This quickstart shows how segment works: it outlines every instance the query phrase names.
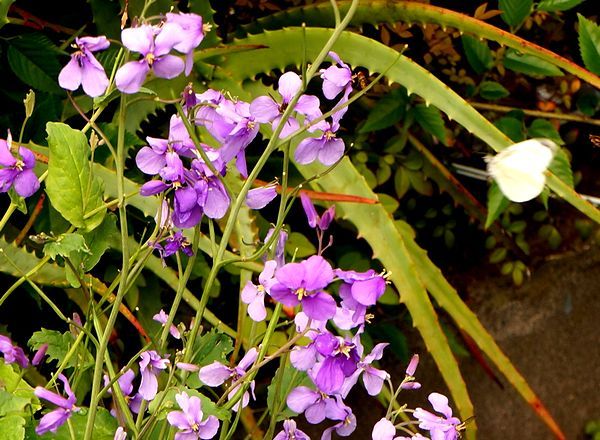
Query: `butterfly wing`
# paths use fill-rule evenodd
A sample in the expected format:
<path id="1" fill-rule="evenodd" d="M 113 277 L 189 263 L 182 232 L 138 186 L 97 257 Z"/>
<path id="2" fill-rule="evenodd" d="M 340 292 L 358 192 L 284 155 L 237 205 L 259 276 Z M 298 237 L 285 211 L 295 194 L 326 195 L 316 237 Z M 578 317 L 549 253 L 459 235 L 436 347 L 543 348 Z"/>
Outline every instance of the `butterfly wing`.
<path id="1" fill-rule="evenodd" d="M 557 147 L 552 141 L 545 139 L 531 139 L 513 145 L 505 149 L 489 160 L 488 169 L 491 176 L 495 179 L 504 195 L 512 201 L 517 202 L 525 202 L 538 196 L 543 190 L 545 183 L 545 177 L 544 173 L 552 160 Z"/>

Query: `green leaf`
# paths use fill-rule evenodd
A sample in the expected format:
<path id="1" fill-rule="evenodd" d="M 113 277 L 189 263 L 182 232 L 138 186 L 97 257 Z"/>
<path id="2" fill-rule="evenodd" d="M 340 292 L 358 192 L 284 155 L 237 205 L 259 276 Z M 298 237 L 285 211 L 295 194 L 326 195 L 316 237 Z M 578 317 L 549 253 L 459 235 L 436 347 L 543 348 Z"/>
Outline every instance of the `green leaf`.
<path id="1" fill-rule="evenodd" d="M 302 234 L 298 232 L 293 232 L 289 234 L 287 243 L 286 244 L 286 250 L 289 255 L 294 255 L 299 258 L 307 257 L 316 253 L 316 247 Z"/>
<path id="2" fill-rule="evenodd" d="M 4 410 L 8 413 L 11 408 L 15 405 L 20 406 L 21 398 L 26 399 L 31 405 L 31 409 L 35 412 L 40 408 L 39 399 L 34 394 L 34 390 L 13 368 L 13 364 L 7 365 L 2 357 L 0 360 L 0 388 L 15 390 L 11 395 L 18 400 L 16 403 L 5 402 Z"/>
<path id="3" fill-rule="evenodd" d="M 391 91 L 378 101 L 369 113 L 365 122 L 358 131 L 360 133 L 365 133 L 380 130 L 391 126 L 403 119 L 406 113 L 406 107 L 408 103 L 408 96 L 404 88 L 400 88 Z"/>
<path id="4" fill-rule="evenodd" d="M 200 366 L 204 366 L 213 363 L 214 361 L 218 361 L 222 363 L 227 363 L 227 356 L 233 349 L 232 341 L 230 337 L 214 329 L 211 330 L 211 331 L 203 335 L 195 342 L 193 359 L 192 363 Z"/>
<path id="5" fill-rule="evenodd" d="M 543 0 L 537 5 L 537 9 L 543 11 L 550 12 L 565 11 L 571 9 L 576 6 L 580 4 L 586 0 Z"/>
<path id="6" fill-rule="evenodd" d="M 72 252 L 89 252 L 89 249 L 86 244 L 84 237 L 77 233 L 66 233 L 61 235 L 54 241 L 48 242 L 44 247 L 44 253 L 54 259 L 59 255 L 63 257 L 69 257 Z"/>
<path id="7" fill-rule="evenodd" d="M 16 206 L 19 211 L 26 215 L 28 211 L 27 210 L 27 206 L 25 202 L 25 198 L 17 194 L 16 190 L 14 188 L 12 185 L 8 192 L 11 202 L 12 203 Z"/>
<path id="8" fill-rule="evenodd" d="M 561 70 L 553 64 L 533 55 L 523 54 L 513 49 L 509 49 L 506 53 L 503 62 L 505 67 L 516 72 L 523 73 L 532 76 L 564 76 Z"/>
<path id="9" fill-rule="evenodd" d="M 7 14 L 9 9 L 11 5 L 16 0 L 0 0 L 0 29 L 6 24 L 8 23 Z"/>
<path id="10" fill-rule="evenodd" d="M 499 0 L 499 9 L 503 12 L 501 17 L 507 24 L 513 28 L 517 28 L 531 12 L 533 5 L 533 0 Z"/>
<path id="11" fill-rule="evenodd" d="M 74 342 L 74 336 L 69 332 L 62 333 L 54 330 L 49 330 L 42 328 L 41 330 L 34 333 L 29 341 L 29 345 L 33 350 L 37 350 L 44 344 L 48 344 L 47 355 L 47 362 L 55 360 L 59 363 L 63 361 Z M 79 344 L 74 355 L 70 358 L 66 364 L 66 368 L 77 366 L 80 370 L 93 364 L 93 358 L 87 349 L 83 344 Z"/>
<path id="12" fill-rule="evenodd" d="M 494 125 L 511 139 L 515 142 L 519 142 L 525 140 L 525 135 L 523 129 L 523 122 L 519 119 L 507 116 L 500 118 L 494 122 Z"/>
<path id="13" fill-rule="evenodd" d="M 496 220 L 506 209 L 509 205 L 510 201 L 504 196 L 496 182 L 492 182 L 488 192 L 487 215 L 486 221 L 484 226 L 487 230 Z"/>
<path id="14" fill-rule="evenodd" d="M 437 108 L 423 104 L 419 104 L 411 109 L 411 111 L 416 121 L 424 130 L 437 138 L 443 145 L 448 146 L 448 135 L 441 112 Z"/>
<path id="15" fill-rule="evenodd" d="M 398 200 L 402 198 L 410 188 L 410 182 L 407 171 L 404 167 L 400 166 L 397 170 L 394 176 L 394 186 Z"/>
<path id="16" fill-rule="evenodd" d="M 569 157 L 564 149 L 562 148 L 557 151 L 548 169 L 559 178 L 566 184 L 570 187 L 574 189 L 574 180 L 570 162 Z"/>
<path id="17" fill-rule="evenodd" d="M 468 62 L 473 69 L 477 74 L 481 74 L 492 67 L 493 61 L 492 53 L 486 42 L 481 41 L 473 36 L 467 35 L 463 35 L 461 38 L 463 48 Z"/>
<path id="18" fill-rule="evenodd" d="M 121 8 L 119 2 L 115 1 L 97 0 L 87 0 L 92 11 L 93 21 L 95 23 L 98 34 L 107 36 L 108 38 L 119 39 L 120 37 L 120 16 Z"/>
<path id="19" fill-rule="evenodd" d="M 99 225 L 102 221 L 106 212 L 105 208 L 86 218 L 86 214 L 97 208 L 101 208 L 103 204 L 102 196 L 103 190 L 100 179 L 92 175 L 89 158 L 90 150 L 86 137 L 81 131 L 73 129 L 66 124 L 49 122 L 46 127 L 50 152 L 48 167 L 48 176 L 46 182 L 46 191 L 54 208 L 61 213 L 61 215 L 75 226 L 90 231 Z"/>
<path id="20" fill-rule="evenodd" d="M 57 80 L 61 65 L 58 60 L 59 49 L 43 34 L 34 33 L 32 34 L 26 34 L 11 40 L 9 46 L 7 55 L 10 67 L 18 78 L 28 85 L 38 90 L 51 93 L 64 94 L 64 92 L 58 85 Z"/>
<path id="21" fill-rule="evenodd" d="M 600 75 L 600 26 L 578 13 L 579 25 L 579 48 L 585 67 L 597 75 Z"/>
<path id="22" fill-rule="evenodd" d="M 499 83 L 492 81 L 484 81 L 480 84 L 479 93 L 481 97 L 487 100 L 495 100 L 503 98 L 509 96 L 510 92 Z"/>
<path id="23" fill-rule="evenodd" d="M 3 440 L 21 440 L 25 438 L 25 419 L 19 415 L 11 415 L 4 417 L 0 417 L 0 430 Z"/>
<path id="24" fill-rule="evenodd" d="M 296 416 L 298 414 L 289 409 L 285 401 L 286 397 L 293 388 L 300 386 L 304 386 L 311 387 L 312 382 L 306 373 L 298 370 L 293 367 L 289 361 L 285 365 L 281 378 L 281 365 L 278 369 L 274 376 L 274 380 L 267 388 L 267 405 L 270 413 L 276 416 L 277 421 Z M 275 407 L 276 402 L 280 404 Z"/>
<path id="25" fill-rule="evenodd" d="M 31 399 L 12 394 L 4 390 L 0 389 L 0 419 L 11 413 L 16 412 L 21 412 L 31 403 Z"/>
<path id="26" fill-rule="evenodd" d="M 63 440 L 82 439 L 85 437 L 85 433 L 88 416 L 88 412 L 87 408 L 83 408 L 78 412 L 73 413 L 69 419 L 69 423 L 65 423 L 57 430 L 56 435 L 50 432 L 35 438 L 53 440 Z M 115 432 L 118 427 L 117 419 L 111 415 L 107 409 L 98 406 L 94 422 L 92 437 L 95 440 L 113 440 Z M 69 425 L 73 428 L 74 437 L 71 436 Z"/>
<path id="27" fill-rule="evenodd" d="M 388 213 L 393 214 L 399 207 L 399 202 L 393 197 L 387 194 L 383 193 L 379 193 L 377 194 L 376 194 L 379 201 L 383 206 Z"/>
<path id="28" fill-rule="evenodd" d="M 558 145 L 564 145 L 564 142 L 561 137 L 558 131 L 552 123 L 545 119 L 535 119 L 528 128 L 527 132 L 529 138 L 547 138 L 552 140 Z"/>
<path id="29" fill-rule="evenodd" d="M 223 408 L 217 407 L 213 401 L 198 391 L 184 387 L 178 387 L 177 389 L 171 388 L 166 391 L 160 391 L 150 403 L 148 408 L 149 412 L 153 414 L 157 413 L 158 420 L 164 420 L 168 412 L 180 409 L 175 399 L 175 395 L 184 392 L 190 397 L 198 397 L 201 401 L 201 407 L 204 417 L 213 415 L 222 420 L 229 420 L 230 416 L 230 412 Z M 162 402 L 160 408 L 157 406 Z"/>
<path id="30" fill-rule="evenodd" d="M 91 270 L 98 262 L 118 234 L 118 230 L 116 224 L 116 216 L 113 214 L 107 214 L 100 226 L 88 233 L 84 234 L 85 241 L 88 247 L 88 251 L 83 256 L 82 262 L 84 271 L 87 272 Z"/>

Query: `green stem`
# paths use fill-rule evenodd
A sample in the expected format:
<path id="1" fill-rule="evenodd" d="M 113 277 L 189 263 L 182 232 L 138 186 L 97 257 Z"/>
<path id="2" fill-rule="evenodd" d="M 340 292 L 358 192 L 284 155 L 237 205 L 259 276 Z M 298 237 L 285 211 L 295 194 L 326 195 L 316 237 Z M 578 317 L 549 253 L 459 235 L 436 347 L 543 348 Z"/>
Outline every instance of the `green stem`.
<path id="1" fill-rule="evenodd" d="M 119 217 L 121 234 L 122 256 L 121 279 L 116 297 L 111 310 L 106 326 L 102 335 L 96 355 L 92 385 L 91 399 L 88 418 L 85 431 L 84 440 L 91 440 L 92 438 L 97 407 L 99 398 L 98 393 L 102 377 L 104 358 L 108 343 L 109 338 L 119 313 L 119 307 L 127 291 L 126 286 L 127 277 L 129 270 L 129 254 L 127 220 L 124 192 L 125 138 L 126 106 L 126 96 L 122 96 L 120 104 L 117 146 L 117 153 L 116 170 L 118 199 L 120 200 L 119 209 Z"/>

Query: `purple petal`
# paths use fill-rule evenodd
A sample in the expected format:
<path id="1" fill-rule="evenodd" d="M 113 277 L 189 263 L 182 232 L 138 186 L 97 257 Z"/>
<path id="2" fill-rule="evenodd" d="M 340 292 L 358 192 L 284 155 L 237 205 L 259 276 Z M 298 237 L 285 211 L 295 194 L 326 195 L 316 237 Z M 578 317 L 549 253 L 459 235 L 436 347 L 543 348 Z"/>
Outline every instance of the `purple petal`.
<path id="1" fill-rule="evenodd" d="M 370 396 L 374 396 L 378 395 L 381 391 L 384 381 L 388 376 L 387 372 L 369 366 L 365 371 L 362 377 L 365 388 Z"/>
<path id="2" fill-rule="evenodd" d="M 175 192 L 175 198 L 177 209 L 182 212 L 187 212 L 193 209 L 197 204 L 197 194 L 194 188 L 188 187 L 180 187 Z"/>
<path id="3" fill-rule="evenodd" d="M 322 257 L 317 255 L 314 255 L 301 263 L 304 267 L 305 279 L 305 286 L 307 290 L 315 290 L 327 287 L 334 277 L 333 270 L 330 264 Z"/>
<path id="4" fill-rule="evenodd" d="M 307 421 L 312 424 L 317 424 L 322 422 L 326 417 L 326 404 L 324 400 L 319 400 L 314 404 L 308 407 L 305 412 L 305 416 Z"/>
<path id="5" fill-rule="evenodd" d="M 34 194 L 39 188 L 40 184 L 36 175 L 32 170 L 25 170 L 17 175 L 14 180 L 14 187 L 17 193 L 21 196 L 26 198 Z"/>
<path id="6" fill-rule="evenodd" d="M 314 378 L 315 385 L 323 392 L 327 394 L 332 394 L 340 389 L 340 388 L 344 382 L 345 376 L 337 361 L 337 359 L 332 357 L 327 357 L 322 363 L 318 364 L 318 370 Z"/>
<path id="7" fill-rule="evenodd" d="M 150 69 L 146 61 L 142 60 L 138 61 L 132 61 L 127 63 L 120 68 L 118 70 L 115 76 L 115 83 L 117 87 L 121 92 L 129 94 L 135 93 L 139 91 Z"/>
<path id="8" fill-rule="evenodd" d="M 191 429 L 190 422 L 187 417 L 186 413 L 182 411 L 172 411 L 167 414 L 167 419 L 170 425 L 175 427 L 181 430 Z"/>
<path id="9" fill-rule="evenodd" d="M 46 400 L 61 408 L 70 408 L 71 407 L 70 403 L 67 399 L 60 395 L 42 387 L 39 386 L 35 388 L 34 393 L 38 398 Z"/>
<path id="10" fill-rule="evenodd" d="M 304 313 L 309 317 L 315 320 L 323 321 L 335 317 L 336 309 L 336 303 L 332 296 L 322 291 L 308 297 L 304 297 L 301 301 Z"/>
<path id="11" fill-rule="evenodd" d="M 158 389 L 158 383 L 156 374 L 148 369 L 142 369 L 141 374 L 141 382 L 139 388 L 139 393 L 143 399 L 149 401 L 153 400 L 157 393 Z"/>
<path id="12" fill-rule="evenodd" d="M 295 307 L 300 303 L 296 295 L 286 286 L 283 284 L 279 283 L 271 286 L 270 294 L 272 298 L 286 306 L 291 307 Z"/>
<path id="13" fill-rule="evenodd" d="M 76 37 L 76 44 L 81 47 L 83 47 L 91 52 L 95 52 L 100 51 L 107 49 L 110 45 L 110 41 L 104 36 L 91 37 L 90 35 L 85 37 Z"/>
<path id="14" fill-rule="evenodd" d="M 289 103 L 291 100 L 297 93 L 300 89 L 302 85 L 302 81 L 296 73 L 292 72 L 285 72 L 280 78 L 278 82 L 278 92 L 282 97 L 284 103 Z"/>
<path id="15" fill-rule="evenodd" d="M 343 140 L 339 138 L 333 138 L 323 143 L 321 148 L 318 153 L 318 158 L 320 162 L 324 165 L 328 166 L 332 165 L 342 158 L 345 150 L 345 144 Z"/>
<path id="16" fill-rule="evenodd" d="M 35 430 L 37 435 L 42 435 L 47 432 L 51 432 L 56 433 L 57 429 L 66 422 L 66 420 L 71 416 L 71 412 L 61 408 L 57 408 L 43 416 Z"/>
<path id="17" fill-rule="evenodd" d="M 48 348 L 48 343 L 43 343 L 36 352 L 32 360 L 32 365 L 37 366 L 39 365 L 45 356 Z"/>
<path id="18" fill-rule="evenodd" d="M 351 291 L 353 298 L 361 304 L 368 306 L 376 304 L 377 300 L 382 296 L 385 291 L 386 285 L 385 279 L 381 276 L 378 275 L 368 280 L 356 281 L 352 284 Z"/>
<path id="19" fill-rule="evenodd" d="M 414 354 L 411 359 L 405 371 L 406 375 L 410 376 L 414 376 L 417 367 L 419 362 L 419 356 L 418 354 Z"/>
<path id="20" fill-rule="evenodd" d="M 275 185 L 270 185 L 262 187 L 253 189 L 248 192 L 246 198 L 246 203 L 250 209 L 262 209 L 274 199 L 277 195 L 277 191 Z"/>
<path id="21" fill-rule="evenodd" d="M 447 402 L 449 402 L 447 397 L 439 393 L 431 393 L 428 398 L 433 408 L 438 412 L 445 415 L 447 419 L 452 417 L 452 410 Z"/>
<path id="22" fill-rule="evenodd" d="M 250 112 L 254 117 L 256 121 L 263 123 L 270 122 L 274 120 L 279 114 L 279 106 L 271 97 L 267 96 L 260 96 L 252 101 L 250 105 Z"/>
<path id="23" fill-rule="evenodd" d="M 293 290 L 296 290 L 304 286 L 305 270 L 305 266 L 300 263 L 289 263 L 280 268 L 276 271 L 275 275 L 278 281 L 286 287 Z"/>
<path id="24" fill-rule="evenodd" d="M 249 315 L 254 321 L 259 322 L 264 321 L 267 315 L 266 309 L 264 303 L 264 295 L 259 297 L 257 296 L 254 300 L 250 302 L 247 310 Z"/>
<path id="25" fill-rule="evenodd" d="M 21 158 L 25 165 L 24 169 L 33 169 L 35 166 L 35 156 L 32 151 L 25 147 L 19 147 L 19 154 Z"/>
<path id="26" fill-rule="evenodd" d="M 224 365 L 216 361 L 212 362 L 214 363 L 208 365 L 201 368 L 199 372 L 199 377 L 201 381 L 205 384 L 210 387 L 218 386 L 225 382 L 232 374 L 232 370 Z"/>
<path id="27" fill-rule="evenodd" d="M 81 81 L 84 92 L 91 97 L 101 96 L 106 90 L 109 84 L 109 80 L 103 68 L 96 66 L 87 60 L 84 60 L 81 73 L 82 73 Z M 89 57 L 94 57 L 90 53 Z"/>
<path id="28" fill-rule="evenodd" d="M 10 167 L 15 165 L 17 161 L 15 157 L 11 153 L 6 140 L 0 139 L 0 165 L 7 166 L 5 167 Z"/>
<path id="29" fill-rule="evenodd" d="M 294 153 L 294 158 L 296 162 L 303 165 L 312 163 L 316 160 L 319 154 L 325 143 L 325 141 L 322 137 L 316 138 L 309 137 L 302 140 L 298 145 Z"/>
<path id="30" fill-rule="evenodd" d="M 293 117 L 289 117 L 285 123 L 280 133 L 279 138 L 282 139 L 287 137 L 292 134 L 298 130 L 300 126 L 297 120 Z M 273 120 L 272 125 L 273 130 L 275 131 L 279 125 L 281 120 L 280 115 Z"/>
<path id="31" fill-rule="evenodd" d="M 302 413 L 308 408 L 313 405 L 321 399 L 320 394 L 316 391 L 304 386 L 300 386 L 295 388 L 289 393 L 286 401 L 289 408 L 293 411 L 297 413 Z"/>
<path id="32" fill-rule="evenodd" d="M 394 425 L 388 420 L 382 417 L 375 425 L 373 429 L 372 436 L 372 440 L 393 440 L 396 433 L 396 429 Z"/>
<path id="33" fill-rule="evenodd" d="M 171 79 L 176 77 L 184 71 L 185 65 L 184 61 L 180 58 L 176 56 L 172 55 L 165 55 L 161 57 L 156 59 L 153 64 L 153 69 L 156 76 L 160 78 Z"/>
<path id="34" fill-rule="evenodd" d="M 176 45 L 186 39 L 185 32 L 182 32 L 182 28 L 177 24 L 166 21 L 161 28 L 159 33 L 155 37 L 153 54 L 158 57 L 169 53 L 174 47 Z"/>
<path id="35" fill-rule="evenodd" d="M 258 357 L 258 350 L 254 347 L 249 350 L 248 351 L 238 364 L 238 368 L 244 371 L 245 371 L 255 362 Z"/>
<path id="36" fill-rule="evenodd" d="M 145 146 L 140 149 L 137 154 L 135 159 L 137 167 L 145 174 L 154 175 L 158 174 L 161 169 L 166 165 L 166 160 L 164 154 L 157 154 L 151 147 Z"/>
<path id="37" fill-rule="evenodd" d="M 154 41 L 154 36 L 156 32 L 155 26 L 143 25 L 138 27 L 125 29 L 121 32 L 121 38 L 123 45 L 131 51 L 140 53 L 144 55 L 148 54 L 152 49 Z"/>
<path id="38" fill-rule="evenodd" d="M 170 187 L 170 186 L 160 180 L 154 180 L 147 182 L 141 186 L 140 191 L 140 195 L 144 196 L 148 196 L 155 195 L 164 191 Z"/>
<path id="39" fill-rule="evenodd" d="M 295 347 L 290 353 L 290 360 L 293 366 L 298 370 L 302 371 L 306 371 L 313 367 L 317 360 L 317 352 L 312 344 L 306 347 Z"/>
<path id="40" fill-rule="evenodd" d="M 73 91 L 77 89 L 81 84 L 82 78 L 82 68 L 79 63 L 79 55 L 73 55 L 70 60 L 60 72 L 58 78 L 59 85 L 64 89 Z"/>
<path id="41" fill-rule="evenodd" d="M 208 189 L 206 201 L 204 205 L 204 212 L 207 217 L 214 219 L 220 219 L 225 215 L 229 207 L 230 199 L 225 189 L 218 180 L 210 180 Z"/>
<path id="42" fill-rule="evenodd" d="M 299 99 L 294 109 L 296 111 L 301 114 L 306 115 L 309 120 L 315 119 L 323 115 L 319 107 L 320 103 L 318 97 L 311 95 L 302 95 Z"/>
<path id="43" fill-rule="evenodd" d="M 315 228 L 317 224 L 318 216 L 314 205 L 311 200 L 309 196 L 302 192 L 300 195 L 301 203 L 307 218 L 309 226 L 312 228 Z"/>
<path id="44" fill-rule="evenodd" d="M 211 439 L 215 437 L 219 428 L 219 421 L 216 416 L 211 415 L 203 422 L 199 424 L 198 431 L 198 437 L 201 439 Z"/>

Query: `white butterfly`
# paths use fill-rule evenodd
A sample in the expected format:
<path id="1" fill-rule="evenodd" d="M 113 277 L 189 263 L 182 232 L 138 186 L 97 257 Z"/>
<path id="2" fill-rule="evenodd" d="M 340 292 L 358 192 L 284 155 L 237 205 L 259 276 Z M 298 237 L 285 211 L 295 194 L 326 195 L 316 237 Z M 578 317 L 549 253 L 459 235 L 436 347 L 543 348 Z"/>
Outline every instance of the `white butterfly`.
<path id="1" fill-rule="evenodd" d="M 494 178 L 503 194 L 513 202 L 525 202 L 537 197 L 544 189 L 546 179 L 545 173 L 559 147 L 552 140 L 541 139 L 531 139 L 514 144 L 504 149 L 494 156 L 486 159 L 488 163 L 488 172 Z"/>

